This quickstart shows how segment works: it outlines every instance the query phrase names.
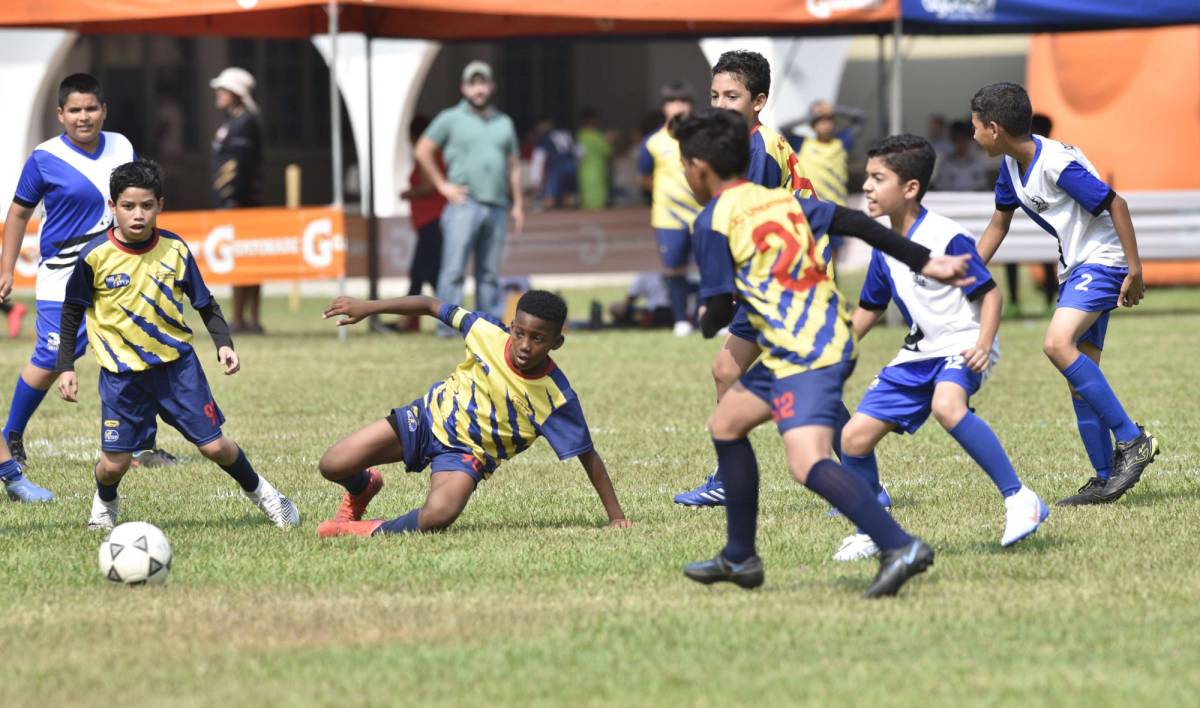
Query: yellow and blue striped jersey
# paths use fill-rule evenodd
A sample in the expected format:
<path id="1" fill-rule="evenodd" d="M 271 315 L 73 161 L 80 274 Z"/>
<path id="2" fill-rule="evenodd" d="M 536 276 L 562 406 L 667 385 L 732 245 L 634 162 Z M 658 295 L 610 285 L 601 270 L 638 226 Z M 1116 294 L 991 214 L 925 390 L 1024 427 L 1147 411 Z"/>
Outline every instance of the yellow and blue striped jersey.
<path id="1" fill-rule="evenodd" d="M 686 181 L 683 169 L 679 144 L 665 126 L 648 135 L 643 142 L 639 153 L 638 166 L 642 176 L 652 176 L 652 199 L 651 226 L 656 229 L 689 230 L 700 208 Z"/>
<path id="2" fill-rule="evenodd" d="M 843 137 L 836 137 L 827 142 L 822 142 L 814 138 L 808 138 L 803 141 L 797 154 L 800 170 L 810 181 L 816 192 L 814 196 L 839 205 L 845 205 L 848 194 L 848 144 Z"/>
<path id="3" fill-rule="evenodd" d="M 833 217 L 834 205 L 814 199 L 801 199 L 799 193 L 767 188 L 743 180 L 715 195 L 697 218 L 694 229 L 701 278 L 700 297 L 704 299 L 723 294 L 735 295 L 746 309 L 763 351 L 763 362 L 779 378 L 852 360 L 857 353 L 847 308 L 829 273 L 827 252 L 820 245 Z"/>
<path id="4" fill-rule="evenodd" d="M 593 446 L 580 403 L 563 372 L 548 358 L 542 370 L 531 374 L 520 371 L 512 362 L 508 330 L 489 316 L 447 304 L 441 308 L 439 319 L 464 333 L 467 357 L 449 377 L 431 387 L 424 399 L 434 435 L 443 445 L 470 450 L 483 464 L 482 474 L 487 477 L 500 464 L 529 448 L 538 437 L 544 436 L 561 461 L 591 451 Z"/>
<path id="5" fill-rule="evenodd" d="M 177 359 L 192 351 L 193 334 L 184 321 L 183 296 L 187 296 L 194 308 L 203 309 L 211 303 L 212 297 L 185 242 L 175 234 L 157 228 L 144 245 L 122 243 L 111 229 L 86 244 L 67 286 L 65 301 L 85 307 L 88 337 L 100 367 L 113 372 L 142 371 Z"/>
<path id="6" fill-rule="evenodd" d="M 798 158 L 786 139 L 771 128 L 759 123 L 750 132 L 750 160 L 746 175 L 748 181 L 770 188 L 781 188 L 791 190 L 803 189 L 811 191 L 808 181 L 803 178 L 799 169 Z"/>

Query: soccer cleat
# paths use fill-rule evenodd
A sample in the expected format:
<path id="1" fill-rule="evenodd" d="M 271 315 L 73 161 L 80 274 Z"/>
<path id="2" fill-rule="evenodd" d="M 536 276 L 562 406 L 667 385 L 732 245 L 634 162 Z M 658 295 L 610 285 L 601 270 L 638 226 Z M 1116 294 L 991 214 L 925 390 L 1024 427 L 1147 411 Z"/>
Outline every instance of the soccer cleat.
<path id="1" fill-rule="evenodd" d="M 294 504 L 277 490 L 264 478 L 260 476 L 260 482 L 258 488 L 253 492 L 243 492 L 280 529 L 298 525 L 300 521 L 300 515 Z"/>
<path id="2" fill-rule="evenodd" d="M 1002 547 L 1008 547 L 1036 532 L 1040 525 L 1048 518 L 1049 510 L 1046 504 L 1029 488 L 1022 486 L 1017 492 L 1004 500 L 1006 508 L 1006 523 L 1001 542 Z"/>
<path id="3" fill-rule="evenodd" d="M 1146 467 L 1153 462 L 1159 451 L 1159 445 L 1156 437 L 1148 433 L 1139 425 L 1140 437 L 1126 443 L 1117 443 L 1114 458 L 1114 469 L 1107 482 L 1096 494 L 1104 502 L 1113 502 L 1119 499 L 1123 494 L 1136 485 Z"/>
<path id="4" fill-rule="evenodd" d="M 16 502 L 29 503 L 48 502 L 54 500 L 54 493 L 32 482 L 22 474 L 19 473 L 13 477 L 4 480 L 4 485 L 9 499 Z"/>
<path id="5" fill-rule="evenodd" d="M 685 320 L 676 321 L 673 327 L 673 334 L 677 337 L 688 337 L 693 333 L 694 329 L 693 325 L 689 322 Z"/>
<path id="6" fill-rule="evenodd" d="M 156 449 L 144 450 L 133 453 L 132 457 L 131 466 L 138 468 L 148 468 L 168 466 L 178 464 L 177 459 L 175 456 L 161 448 L 154 448 Z"/>
<path id="7" fill-rule="evenodd" d="M 375 468 L 367 468 L 368 482 L 366 488 L 357 495 L 345 494 L 338 510 L 333 521 L 357 521 L 361 520 L 371 500 L 384 486 L 383 476 Z"/>
<path id="8" fill-rule="evenodd" d="M 761 559 L 755 555 L 740 563 L 731 563 L 719 552 L 713 559 L 688 564 L 683 571 L 685 576 L 692 580 L 706 585 L 718 582 L 731 582 L 744 589 L 752 589 L 762 585 L 765 577 Z"/>
<path id="9" fill-rule="evenodd" d="M 23 433 L 14 431 L 7 434 L 6 441 L 12 458 L 23 468 L 27 466 L 27 455 L 23 443 Z"/>
<path id="10" fill-rule="evenodd" d="M 877 495 L 877 500 L 881 506 L 890 511 L 892 504 L 891 498 L 886 488 L 881 485 L 881 490 Z M 836 518 L 842 516 L 841 511 L 836 508 L 831 506 L 827 515 L 830 518 Z"/>
<path id="11" fill-rule="evenodd" d="M 22 328 L 22 321 L 28 310 L 24 303 L 12 303 L 11 308 L 7 314 L 7 328 L 9 338 L 16 338 L 20 336 Z"/>
<path id="12" fill-rule="evenodd" d="M 118 514 L 119 497 L 110 502 L 104 502 L 96 492 L 93 497 L 91 512 L 87 526 L 88 530 L 111 530 L 116 526 Z"/>
<path id="13" fill-rule="evenodd" d="M 925 571 L 934 562 L 934 551 L 929 545 L 920 539 L 914 538 L 911 542 L 899 548 L 885 551 L 880 554 L 880 567 L 875 579 L 864 594 L 864 598 L 876 598 L 896 595 L 905 582 L 912 577 Z"/>
<path id="14" fill-rule="evenodd" d="M 1056 502 L 1056 506 L 1074 506 L 1089 505 L 1107 503 L 1105 499 L 1101 498 L 1097 493 L 1103 491 L 1107 481 L 1098 477 L 1093 477 L 1080 487 L 1076 494 L 1062 499 Z"/>
<path id="15" fill-rule="evenodd" d="M 833 556 L 833 560 L 840 562 L 848 562 L 873 557 L 879 554 L 879 550 L 876 544 L 867 534 L 855 533 L 845 537 L 839 549 Z"/>
<path id="16" fill-rule="evenodd" d="M 704 483 L 692 490 L 678 494 L 674 498 L 674 502 L 681 505 L 691 507 L 726 506 L 726 496 L 723 484 L 718 478 L 718 473 L 714 472 L 714 474 L 707 477 Z"/>
<path id="17" fill-rule="evenodd" d="M 342 536 L 353 536 L 370 537 L 384 523 L 384 519 L 360 520 L 341 520 L 334 518 L 323 522 L 318 525 L 317 531 L 319 538 L 330 538 Z"/>

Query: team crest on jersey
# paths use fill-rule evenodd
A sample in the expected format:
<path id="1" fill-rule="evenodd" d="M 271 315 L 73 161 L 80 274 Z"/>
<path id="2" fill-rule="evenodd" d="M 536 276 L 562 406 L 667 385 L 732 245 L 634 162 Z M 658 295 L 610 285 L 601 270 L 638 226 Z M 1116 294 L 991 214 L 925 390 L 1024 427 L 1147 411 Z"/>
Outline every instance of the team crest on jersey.
<path id="1" fill-rule="evenodd" d="M 1034 195 L 1029 199 L 1038 213 L 1044 212 L 1049 206 L 1047 202 L 1039 196 Z"/>
<path id="2" fill-rule="evenodd" d="M 406 410 L 406 419 L 408 428 L 410 432 L 416 432 L 418 423 L 419 411 L 417 406 L 414 405 Z"/>
<path id="3" fill-rule="evenodd" d="M 104 442 L 109 443 L 113 443 L 119 441 L 119 431 L 112 429 L 107 429 L 104 431 L 103 438 Z"/>
<path id="4" fill-rule="evenodd" d="M 60 336 L 58 332 L 49 332 L 46 337 L 46 346 L 48 351 L 52 352 L 56 352 L 59 350 L 60 342 Z"/>
<path id="5" fill-rule="evenodd" d="M 104 281 L 107 288 L 114 289 L 128 286 L 130 282 L 130 278 L 129 274 L 119 273 L 112 275 L 106 276 Z"/>
<path id="6" fill-rule="evenodd" d="M 926 287 L 928 284 L 928 280 L 921 274 L 914 271 L 910 271 L 913 279 L 913 282 L 920 287 Z"/>

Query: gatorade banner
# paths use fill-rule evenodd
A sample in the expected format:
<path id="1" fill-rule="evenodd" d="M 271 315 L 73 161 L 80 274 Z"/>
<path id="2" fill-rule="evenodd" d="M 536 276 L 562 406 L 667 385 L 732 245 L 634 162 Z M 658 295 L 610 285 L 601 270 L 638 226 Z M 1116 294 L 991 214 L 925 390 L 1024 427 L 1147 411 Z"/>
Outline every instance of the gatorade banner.
<path id="1" fill-rule="evenodd" d="M 187 242 L 207 284 L 248 285 L 271 281 L 325 280 L 344 276 L 346 264 L 346 241 L 342 211 L 328 207 L 308 208 L 253 208 L 226 210 L 165 212 L 159 217 L 158 226 L 179 235 Z M 31 221 L 16 268 L 15 288 L 33 289 L 36 277 L 39 258 L 37 224 Z"/>

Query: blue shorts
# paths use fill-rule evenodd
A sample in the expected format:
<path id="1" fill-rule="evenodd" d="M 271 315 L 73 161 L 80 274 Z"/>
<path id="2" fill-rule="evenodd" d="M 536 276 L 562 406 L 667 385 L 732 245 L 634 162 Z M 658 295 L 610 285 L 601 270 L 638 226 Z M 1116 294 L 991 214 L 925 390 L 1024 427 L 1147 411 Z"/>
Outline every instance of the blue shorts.
<path id="1" fill-rule="evenodd" d="M 692 249 L 690 232 L 686 229 L 669 229 L 655 228 L 655 234 L 663 267 L 667 269 L 676 269 L 686 267 L 689 263 Z"/>
<path id="2" fill-rule="evenodd" d="M 1067 281 L 1060 285 L 1057 307 L 1075 309 L 1087 312 L 1099 312 L 1103 313 L 1091 327 L 1081 335 L 1077 342 L 1088 342 L 1103 350 L 1109 318 L 1109 312 L 1119 306 L 1120 291 L 1124 280 L 1128 273 L 1128 269 L 1102 265 L 1085 263 L 1075 268 L 1069 273 Z"/>
<path id="3" fill-rule="evenodd" d="M 748 308 L 743 304 L 739 303 L 736 308 L 734 317 L 728 328 L 731 335 L 750 342 L 757 343 L 758 339 L 758 332 L 751 323 L 748 316 Z"/>
<path id="4" fill-rule="evenodd" d="M 921 360 L 885 367 L 870 385 L 855 411 L 884 422 L 894 424 L 898 431 L 914 434 L 929 417 L 935 388 L 938 383 L 949 382 L 957 384 L 965 390 L 969 399 L 981 387 L 983 375 L 968 368 L 959 354 L 947 357 Z"/>
<path id="5" fill-rule="evenodd" d="M 36 341 L 34 353 L 30 361 L 33 365 L 46 370 L 55 370 L 60 340 L 59 332 L 62 306 L 62 302 L 39 300 L 36 303 Z M 77 335 L 75 361 L 87 352 L 88 341 L 85 322 L 81 322 Z"/>
<path id="6" fill-rule="evenodd" d="M 129 452 L 154 448 L 157 430 L 157 416 L 176 429 L 190 442 L 199 447 L 220 437 L 224 417 L 214 401 L 202 368 L 194 352 L 189 352 L 177 360 L 142 371 L 116 373 L 105 369 L 100 370 L 99 389 L 102 412 L 101 449 L 108 452 Z"/>
<path id="7" fill-rule="evenodd" d="M 770 404 L 773 418 L 781 434 L 795 427 L 818 425 L 837 429 L 844 423 L 842 398 L 844 383 L 854 369 L 856 361 L 853 360 L 777 379 L 762 362 L 755 365 L 740 380 L 752 393 Z"/>
<path id="8" fill-rule="evenodd" d="M 401 442 L 405 467 L 408 472 L 421 472 L 428 466 L 432 466 L 431 474 L 446 471 L 461 471 L 471 476 L 477 484 L 490 475 L 495 470 L 495 465 L 487 465 L 476 457 L 469 449 L 444 445 L 433 433 L 431 418 L 422 398 L 418 398 L 403 408 L 394 409 L 387 418 Z"/>

